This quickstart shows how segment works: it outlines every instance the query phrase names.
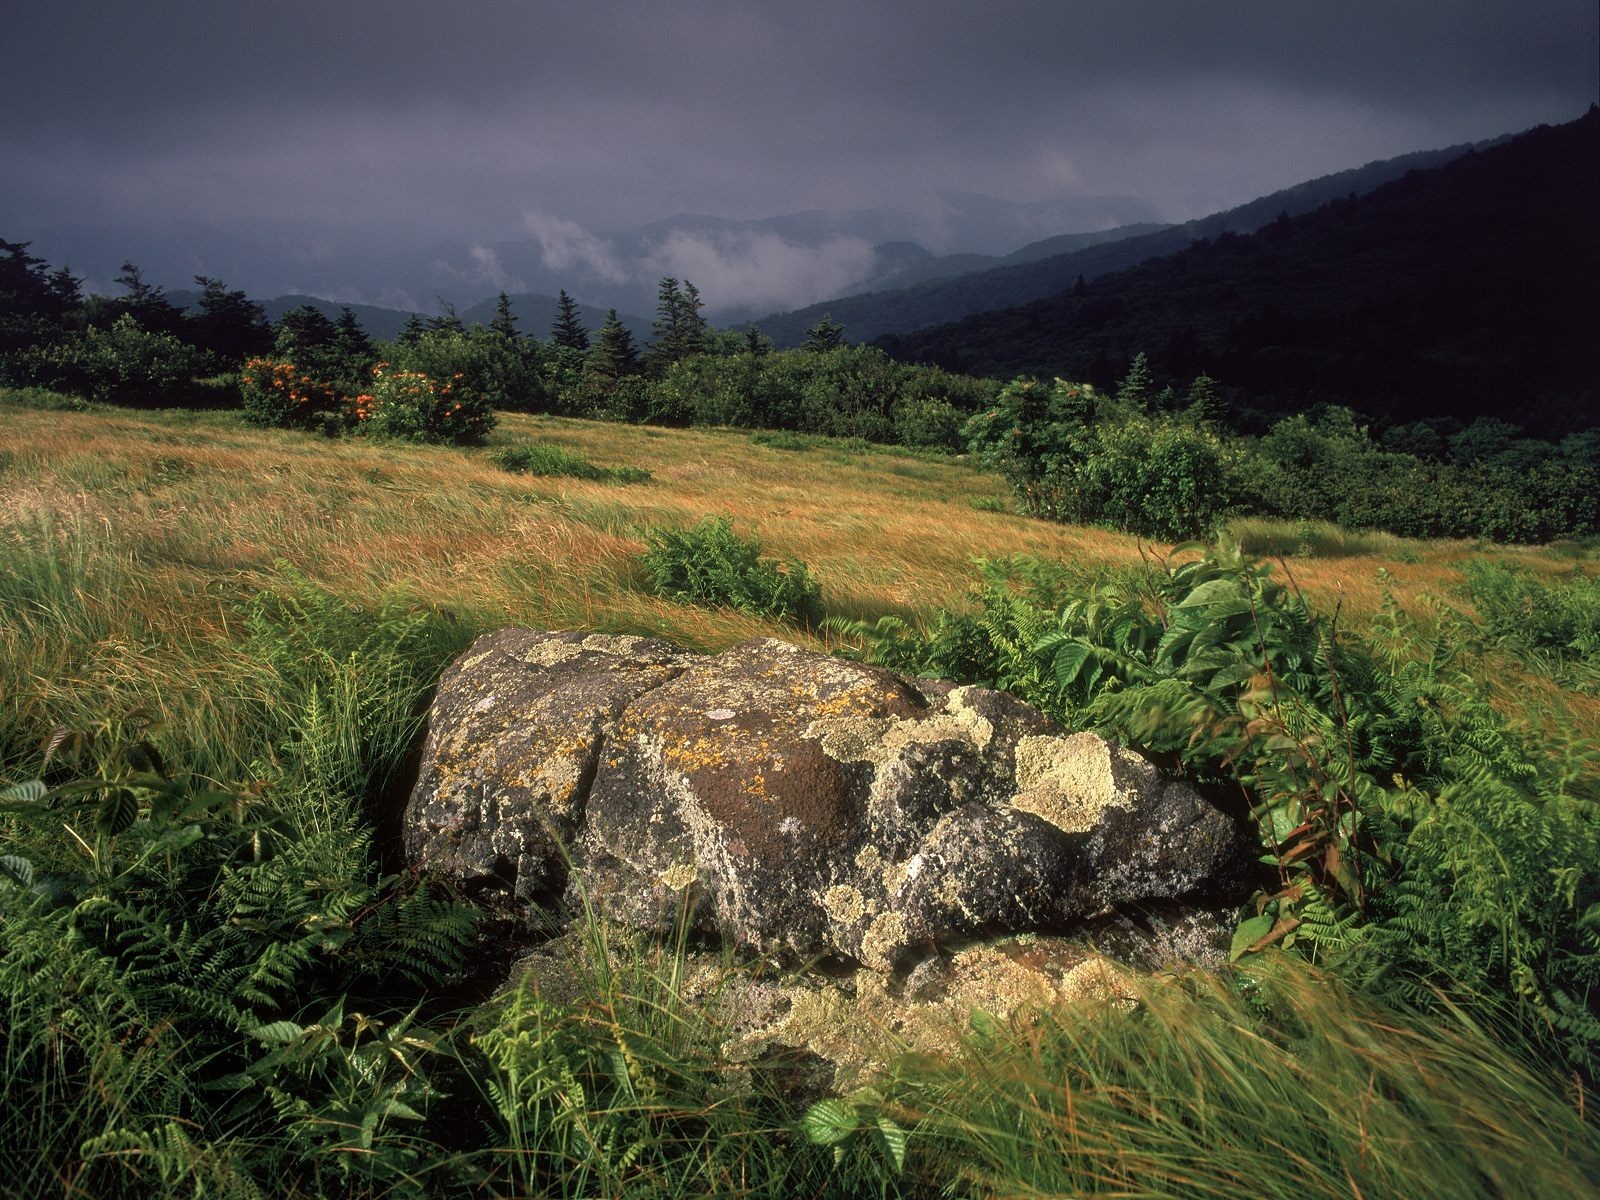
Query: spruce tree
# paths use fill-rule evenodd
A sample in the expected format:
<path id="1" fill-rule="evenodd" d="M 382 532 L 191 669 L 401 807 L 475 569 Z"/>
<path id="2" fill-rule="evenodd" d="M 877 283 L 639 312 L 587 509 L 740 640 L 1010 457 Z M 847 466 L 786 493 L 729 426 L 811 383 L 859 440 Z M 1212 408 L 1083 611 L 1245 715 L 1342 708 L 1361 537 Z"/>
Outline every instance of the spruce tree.
<path id="1" fill-rule="evenodd" d="M 695 285 L 685 279 L 682 286 L 681 308 L 682 346 L 685 355 L 704 353 L 710 328 L 708 323 L 702 314 L 703 302 Z"/>
<path id="2" fill-rule="evenodd" d="M 1141 351 L 1134 356 L 1127 372 L 1118 385 L 1117 399 L 1128 406 L 1142 410 L 1147 407 L 1152 396 L 1153 378 L 1145 352 Z"/>
<path id="3" fill-rule="evenodd" d="M 500 291 L 497 296 L 495 316 L 490 324 L 490 329 L 504 337 L 507 341 L 517 342 L 522 336 L 516 325 L 516 317 L 512 309 L 510 298 L 504 291 Z"/>
<path id="4" fill-rule="evenodd" d="M 426 332 L 450 334 L 465 332 L 465 327 L 458 314 L 454 304 L 440 297 L 436 297 L 441 311 L 438 316 L 428 318 L 426 322 Z"/>
<path id="5" fill-rule="evenodd" d="M 266 353 L 273 344 L 273 335 L 262 306 L 250 300 L 243 290 L 229 290 L 223 282 L 198 274 L 193 280 L 202 290 L 196 309 L 185 317 L 187 340 L 212 354 L 223 364 L 237 365 L 247 358 Z"/>
<path id="6" fill-rule="evenodd" d="M 1227 420 L 1227 404 L 1219 391 L 1215 380 L 1203 372 L 1193 380 L 1188 393 L 1187 415 L 1196 422 L 1222 426 Z"/>
<path id="7" fill-rule="evenodd" d="M 400 343 L 406 345 L 417 345 L 427 330 L 422 320 L 418 314 L 412 312 L 408 317 L 396 339 Z"/>
<path id="8" fill-rule="evenodd" d="M 652 340 L 645 360 L 654 374 L 659 374 L 683 356 L 683 298 L 677 278 L 663 277 L 658 283 L 658 295 L 655 318 L 651 330 Z"/>
<path id="9" fill-rule="evenodd" d="M 810 351 L 822 352 L 835 349 L 842 344 L 843 326 L 833 320 L 830 313 L 825 313 L 821 320 L 807 330 L 807 340 L 804 348 Z"/>
<path id="10" fill-rule="evenodd" d="M 580 322 L 576 302 L 562 289 L 559 293 L 557 312 L 551 327 L 551 339 L 555 346 L 582 352 L 587 351 L 590 347 L 589 333 Z"/>
<path id="11" fill-rule="evenodd" d="M 631 333 L 620 320 L 616 308 L 611 308 L 600 330 L 595 344 L 589 352 L 585 365 L 586 373 L 598 379 L 613 381 L 638 372 L 639 358 Z"/>

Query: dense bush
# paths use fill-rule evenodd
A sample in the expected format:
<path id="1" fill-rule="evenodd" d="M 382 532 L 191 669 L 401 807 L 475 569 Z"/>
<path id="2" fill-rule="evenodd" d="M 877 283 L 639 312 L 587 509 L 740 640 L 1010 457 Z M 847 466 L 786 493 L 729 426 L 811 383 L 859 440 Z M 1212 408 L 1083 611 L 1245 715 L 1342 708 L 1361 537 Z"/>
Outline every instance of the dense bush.
<path id="1" fill-rule="evenodd" d="M 467 444 L 479 442 L 495 424 L 495 415 L 483 393 L 467 386 L 458 390 L 458 380 L 448 379 L 441 381 L 417 371 L 405 370 L 387 362 L 375 366 L 369 394 L 357 398 L 356 431 L 376 436 L 419 442 Z"/>
<path id="2" fill-rule="evenodd" d="M 1202 422 L 1171 416 L 1151 416 L 1099 395 L 1089 385 L 1055 381 L 1054 386 L 1020 379 L 1002 389 L 992 406 L 971 418 L 963 429 L 971 450 L 1007 477 L 1026 512 L 1066 522 L 1106 525 L 1147 536 L 1176 539 L 1211 534 L 1236 505 L 1238 456 L 1229 454 L 1217 435 Z"/>
<path id="3" fill-rule="evenodd" d="M 694 603 L 723 607 L 810 624 L 822 616 L 820 590 L 803 563 L 793 559 L 784 564 L 762 555 L 760 541 L 739 536 L 726 518 L 708 518 L 690 529 L 652 528 L 645 535 L 649 547 L 641 560 L 655 594 Z"/>
<path id="4" fill-rule="evenodd" d="M 295 362 L 262 358 L 247 360 L 241 372 L 239 386 L 244 420 L 261 427 L 309 429 L 326 425 L 331 418 L 337 426 L 347 405 L 331 383 L 303 370 Z"/>
<path id="5" fill-rule="evenodd" d="M 413 341 L 398 341 L 388 348 L 388 362 L 396 369 L 425 375 L 434 380 L 450 380 L 454 397 L 484 410 L 541 411 L 548 407 L 536 343 L 523 339 L 512 339 L 492 329 L 475 327 L 462 331 L 446 330 L 427 332 Z"/>
<path id="6" fill-rule="evenodd" d="M 91 326 L 79 334 L 21 351 L 6 373 L 15 383 L 77 394 L 96 402 L 149 407 L 190 403 L 195 399 L 194 378 L 208 373 L 212 365 L 204 352 L 168 333 L 147 331 L 125 313 L 107 327 Z"/>

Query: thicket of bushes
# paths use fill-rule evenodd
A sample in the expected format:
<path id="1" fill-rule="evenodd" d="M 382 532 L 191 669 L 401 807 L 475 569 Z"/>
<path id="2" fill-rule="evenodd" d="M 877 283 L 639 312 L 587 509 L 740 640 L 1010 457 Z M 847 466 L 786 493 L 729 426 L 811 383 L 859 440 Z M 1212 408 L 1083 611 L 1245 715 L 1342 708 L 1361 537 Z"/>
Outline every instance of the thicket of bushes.
<path id="1" fill-rule="evenodd" d="M 1541 450 L 1503 423 L 1479 421 L 1447 442 L 1422 425 L 1399 430 L 1392 443 L 1437 447 L 1438 459 L 1384 446 L 1344 408 L 1282 419 L 1259 439 L 1231 435 L 1198 403 L 1176 412 L 1121 389 L 1114 398 L 1083 384 L 1019 379 L 1003 388 L 992 405 L 969 420 L 963 429 L 969 448 L 1006 476 L 1025 512 L 1063 521 L 1104 525 L 1161 539 L 1212 535 L 1228 515 L 1241 513 L 1301 520 L 1330 520 L 1351 529 L 1374 529 L 1412 537 L 1448 537 L 1531 543 L 1600 532 L 1600 460 L 1593 437 L 1578 434 Z"/>

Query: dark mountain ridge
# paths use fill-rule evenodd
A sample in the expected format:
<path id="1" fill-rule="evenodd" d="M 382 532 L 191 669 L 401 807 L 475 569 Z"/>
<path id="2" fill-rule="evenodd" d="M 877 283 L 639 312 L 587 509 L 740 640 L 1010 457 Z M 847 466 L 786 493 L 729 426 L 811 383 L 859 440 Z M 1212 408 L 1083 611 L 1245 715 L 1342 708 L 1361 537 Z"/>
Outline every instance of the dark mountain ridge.
<path id="1" fill-rule="evenodd" d="M 1440 165 L 1471 151 L 1497 145 L 1503 138 L 1398 156 L 1310 180 L 1215 214 L 1177 225 L 1127 230 L 1132 236 L 1113 237 L 1114 230 L 1099 235 L 1096 244 L 1075 244 L 1068 239 L 1052 238 L 1020 248 L 998 265 L 990 264 L 977 273 L 927 282 L 909 279 L 897 290 L 853 294 L 754 321 L 780 347 L 803 344 L 806 331 L 826 313 L 844 326 L 848 341 L 869 341 L 889 334 L 906 333 L 952 322 L 973 314 L 1019 305 L 1071 288 L 1079 276 L 1089 281 L 1183 249 L 1195 241 L 1232 233 L 1251 233 L 1285 213 L 1292 216 L 1314 210 L 1333 199 L 1364 194 L 1413 170 Z"/>
<path id="2" fill-rule="evenodd" d="M 1047 299 L 878 342 L 897 357 L 985 375 L 1036 373 L 1110 384 L 1143 349 L 1157 373 L 1180 385 L 1202 371 L 1248 393 L 1251 403 L 1270 412 L 1296 411 L 1324 402 L 1345 404 L 1387 423 L 1439 417 L 1496 416 L 1552 434 L 1595 426 L 1600 354 L 1600 108 L 1571 123 L 1537 129 L 1296 217 L 1284 216 L 1251 235 L 1229 232 Z"/>

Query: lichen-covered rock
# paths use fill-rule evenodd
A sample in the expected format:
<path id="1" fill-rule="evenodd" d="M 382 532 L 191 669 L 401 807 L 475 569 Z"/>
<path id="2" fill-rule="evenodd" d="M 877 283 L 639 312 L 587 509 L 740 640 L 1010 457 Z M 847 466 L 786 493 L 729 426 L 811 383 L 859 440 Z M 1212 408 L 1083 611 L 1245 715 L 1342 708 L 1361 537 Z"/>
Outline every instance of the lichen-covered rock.
<path id="1" fill-rule="evenodd" d="M 522 897 L 543 898 L 562 888 L 639 927 L 666 926 L 684 909 L 693 924 L 740 946 L 800 959 L 835 955 L 883 972 L 945 945 L 1003 933 L 1065 929 L 1131 902 L 1158 901 L 1213 890 L 1236 870 L 1244 843 L 1233 823 L 1186 785 L 1166 781 L 1151 764 L 1093 734 L 1065 735 L 1038 711 L 1001 692 L 916 680 L 761 638 L 712 657 L 686 655 L 659 641 L 509 630 L 480 639 L 446 675 L 434 708 L 422 770 L 408 813 L 406 844 L 416 864 L 470 880 L 502 882 Z"/>
<path id="2" fill-rule="evenodd" d="M 504 629 L 479 638 L 445 673 L 432 708 L 420 773 L 407 812 L 404 845 L 413 864 L 452 877 L 469 886 L 500 886 L 526 901 L 558 897 L 566 882 L 565 849 L 579 834 L 603 738 L 629 702 L 682 672 L 693 659 L 662 641 L 633 637 Z"/>

